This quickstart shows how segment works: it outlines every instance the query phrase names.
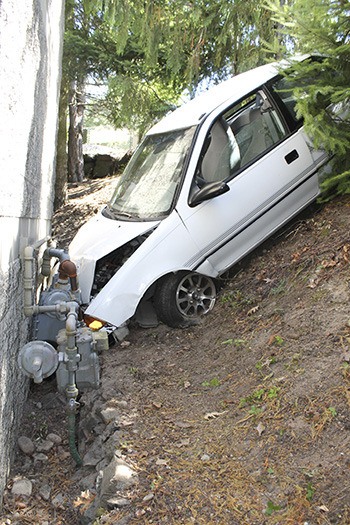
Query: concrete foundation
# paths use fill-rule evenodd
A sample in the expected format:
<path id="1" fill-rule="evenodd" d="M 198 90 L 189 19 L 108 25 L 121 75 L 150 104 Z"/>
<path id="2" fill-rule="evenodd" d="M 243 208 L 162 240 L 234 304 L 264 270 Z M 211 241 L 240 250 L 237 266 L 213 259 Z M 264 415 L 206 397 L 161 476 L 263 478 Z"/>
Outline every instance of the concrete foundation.
<path id="1" fill-rule="evenodd" d="M 25 246 L 33 243 L 49 234 L 53 207 L 54 170 L 64 17 L 64 0 L 1 0 L 0 5 L 0 228 L 0 330 L 1 338 L 0 373 L 0 506 L 15 447 L 22 406 L 27 393 L 27 383 L 17 367 L 17 356 L 19 350 L 27 340 L 29 325 L 23 314 L 23 287 L 21 254 Z"/>

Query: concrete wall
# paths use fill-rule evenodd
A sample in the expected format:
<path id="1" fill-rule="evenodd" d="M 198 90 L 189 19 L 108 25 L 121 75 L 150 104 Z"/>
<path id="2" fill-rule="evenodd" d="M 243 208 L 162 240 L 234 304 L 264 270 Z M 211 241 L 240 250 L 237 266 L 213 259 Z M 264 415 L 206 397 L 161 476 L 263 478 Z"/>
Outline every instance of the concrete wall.
<path id="1" fill-rule="evenodd" d="M 29 323 L 23 316 L 23 300 L 21 252 L 26 245 L 31 244 L 50 233 L 50 223 L 53 207 L 55 151 L 64 15 L 64 0 L 0 0 L 0 307 L 0 497 L 0 506 L 14 448 L 22 407 L 27 391 L 27 382 L 19 372 L 17 366 L 17 353 L 27 340 Z"/>

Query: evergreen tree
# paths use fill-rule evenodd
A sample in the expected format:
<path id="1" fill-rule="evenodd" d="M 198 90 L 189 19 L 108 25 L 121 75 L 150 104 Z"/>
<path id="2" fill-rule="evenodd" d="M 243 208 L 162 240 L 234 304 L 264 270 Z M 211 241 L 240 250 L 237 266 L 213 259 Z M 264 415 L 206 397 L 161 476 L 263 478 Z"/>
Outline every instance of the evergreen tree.
<path id="1" fill-rule="evenodd" d="M 262 1 L 244 0 L 199 0 L 195 3 L 188 0 L 66 0 L 66 29 L 64 49 L 59 139 L 63 141 L 66 134 L 64 113 L 69 106 L 70 121 L 68 153 L 69 181 L 78 181 L 83 179 L 82 146 L 82 125 L 86 102 L 84 97 L 87 79 L 108 84 L 108 95 L 96 108 L 117 126 L 128 126 L 142 132 L 177 103 L 181 93 L 186 87 L 192 97 L 200 81 L 211 79 L 216 81 L 263 63 L 267 54 L 264 48 L 264 40 L 270 40 L 274 28 L 269 14 Z M 65 174 L 65 147 L 59 143 L 57 161 L 56 206 L 64 202 L 66 181 Z"/>
<path id="2" fill-rule="evenodd" d="M 312 139 L 315 146 L 324 149 L 331 155 L 335 155 L 332 171 L 323 182 L 323 199 L 328 199 L 338 194 L 350 193 L 350 66 L 350 6 L 348 0 L 296 0 L 289 5 L 280 6 L 272 3 L 268 4 L 276 13 L 275 20 L 282 25 L 293 40 L 293 51 L 312 54 L 318 54 L 323 57 L 318 60 L 307 60 L 294 65 L 287 76 L 294 87 L 298 111 L 303 117 L 306 131 Z"/>

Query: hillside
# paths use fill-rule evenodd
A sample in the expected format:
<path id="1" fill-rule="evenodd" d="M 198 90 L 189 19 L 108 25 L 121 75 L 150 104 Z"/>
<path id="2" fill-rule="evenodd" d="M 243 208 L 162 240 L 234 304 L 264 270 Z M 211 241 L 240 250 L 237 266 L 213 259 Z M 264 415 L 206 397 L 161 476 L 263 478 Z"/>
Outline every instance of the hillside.
<path id="1" fill-rule="evenodd" d="M 198 326 L 176 331 L 163 325 L 148 330 L 132 325 L 127 340 L 105 353 L 102 359 L 102 388 L 92 395 L 83 396 L 81 447 L 85 453 L 99 442 L 104 452 L 114 436 L 113 448 L 137 476 L 137 482 L 124 487 L 117 493 L 118 501 L 95 523 L 108 524 L 282 525 L 323 524 L 350 525 L 350 447 L 350 291 L 349 287 L 350 231 L 350 197 L 343 197 L 325 205 L 314 205 L 247 258 L 224 279 L 215 308 Z M 76 472 L 62 445 L 48 453 L 48 461 L 42 466 L 18 452 L 5 503 L 4 524 L 58 524 L 93 523 L 86 510 L 93 499 L 97 469 L 85 467 Z M 54 232 L 61 245 L 65 245 L 79 226 L 111 192 L 112 179 L 70 187 L 71 202 L 56 215 Z M 54 431 L 65 439 L 63 424 L 64 409 L 55 396 L 52 381 L 32 389 L 22 429 L 34 441 Z M 32 497 L 25 499 L 11 494 L 13 478 L 20 474 L 35 480 Z M 90 420 L 106 407 L 116 410 L 118 423 L 97 433 L 98 423 Z M 51 489 L 46 500 L 38 489 L 43 477 Z"/>

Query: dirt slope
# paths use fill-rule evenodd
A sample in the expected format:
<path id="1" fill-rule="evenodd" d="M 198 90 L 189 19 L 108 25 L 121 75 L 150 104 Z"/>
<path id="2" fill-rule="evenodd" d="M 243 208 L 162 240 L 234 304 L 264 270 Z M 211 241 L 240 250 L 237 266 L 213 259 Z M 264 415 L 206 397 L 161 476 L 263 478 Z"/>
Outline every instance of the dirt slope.
<path id="1" fill-rule="evenodd" d="M 106 512 L 96 524 L 257 525 L 350 524 L 350 414 L 350 307 L 349 277 L 350 239 L 350 198 L 342 198 L 324 206 L 314 206 L 251 255 L 223 281 L 217 305 L 201 324 L 190 329 L 174 330 L 162 325 L 150 330 L 132 326 L 126 342 L 109 350 L 103 357 L 103 398 L 111 403 L 123 401 L 128 422 L 121 429 L 120 452 L 139 474 L 139 484 L 124 494 L 130 505 Z M 31 499 L 24 501 L 7 494 L 3 524 L 42 523 L 72 525 L 79 522 L 79 516 L 94 491 L 81 493 L 71 462 L 61 451 L 52 452 L 44 471 L 53 485 L 51 499 L 45 501 L 35 491 Z M 69 190 L 75 197 L 56 215 L 55 232 L 61 244 L 67 243 L 72 233 L 111 191 L 113 178 L 88 193 L 87 184 Z M 42 394 L 35 388 L 28 402 L 30 407 L 22 427 L 35 438 L 41 423 L 47 425 L 41 433 L 59 431 L 61 406 L 45 409 L 40 402 Z M 36 471 L 23 468 L 23 456 L 18 453 L 13 475 Z M 64 494 L 60 505 L 53 505 L 52 498 L 57 493 Z M 51 387 L 46 384 L 44 392 L 46 396 Z"/>

